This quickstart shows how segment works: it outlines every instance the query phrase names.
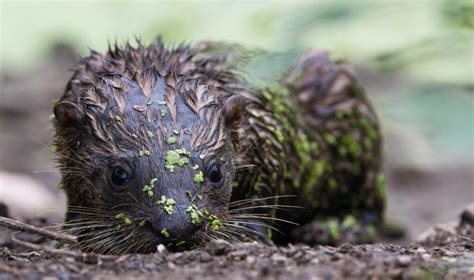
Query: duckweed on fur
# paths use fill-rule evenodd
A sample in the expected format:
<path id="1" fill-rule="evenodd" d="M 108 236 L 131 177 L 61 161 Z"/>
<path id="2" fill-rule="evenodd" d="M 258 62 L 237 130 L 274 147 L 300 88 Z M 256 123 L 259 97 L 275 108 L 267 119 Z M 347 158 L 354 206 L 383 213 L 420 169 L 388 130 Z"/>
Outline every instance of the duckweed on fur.
<path id="1" fill-rule="evenodd" d="M 176 165 L 182 167 L 185 165 L 189 163 L 189 157 L 191 154 L 190 152 L 183 148 L 172 150 L 171 150 L 167 152 L 165 159 L 165 168 L 169 170 L 171 172 L 173 172 Z"/>
<path id="2" fill-rule="evenodd" d="M 162 236 L 166 238 L 169 238 L 170 236 L 170 235 L 166 228 L 164 229 L 162 229 L 161 232 Z"/>
<path id="3" fill-rule="evenodd" d="M 158 179 L 156 178 L 152 178 L 150 181 L 149 185 L 145 185 L 142 190 L 144 192 L 146 192 L 149 197 L 152 197 L 154 194 L 153 190 L 154 186 L 154 185 Z"/>
<path id="4" fill-rule="evenodd" d="M 151 138 L 155 137 L 154 133 L 152 131 L 148 130 L 147 129 L 147 133 L 146 131 L 148 137 Z"/>
<path id="5" fill-rule="evenodd" d="M 176 201 L 174 199 L 170 198 L 166 198 L 166 196 L 162 195 L 158 201 L 155 203 L 158 205 L 163 205 L 163 209 L 167 214 L 171 215 L 173 212 L 173 207 L 176 203 Z"/>
<path id="6" fill-rule="evenodd" d="M 128 217 L 126 217 L 124 213 L 120 213 L 116 215 L 115 214 L 115 219 L 120 219 L 124 221 L 122 222 L 126 225 L 128 225 L 132 224 L 131 218 L 130 220 Z"/>
<path id="7" fill-rule="evenodd" d="M 193 181 L 198 184 L 204 182 L 204 175 L 202 171 L 200 171 L 193 176 Z"/>
<path id="8" fill-rule="evenodd" d="M 151 152 L 148 150 L 142 150 L 138 152 L 138 155 L 139 157 L 150 156 Z"/>
<path id="9" fill-rule="evenodd" d="M 175 144 L 177 142 L 177 138 L 173 136 L 172 136 L 167 139 L 167 143 L 171 145 Z"/>
<path id="10" fill-rule="evenodd" d="M 192 225 L 193 224 L 200 224 L 201 222 L 201 218 L 203 215 L 202 211 L 200 211 L 194 203 L 187 208 L 186 212 L 188 212 L 191 218 Z"/>

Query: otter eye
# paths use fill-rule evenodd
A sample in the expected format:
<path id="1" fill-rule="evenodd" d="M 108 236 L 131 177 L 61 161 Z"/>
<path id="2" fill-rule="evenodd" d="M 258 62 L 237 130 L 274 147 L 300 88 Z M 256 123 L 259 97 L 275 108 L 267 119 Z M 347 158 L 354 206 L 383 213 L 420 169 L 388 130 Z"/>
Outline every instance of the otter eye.
<path id="1" fill-rule="evenodd" d="M 129 179 L 129 175 L 125 170 L 120 167 L 115 167 L 112 173 L 111 179 L 113 184 L 117 186 L 121 186 L 125 184 L 126 184 Z"/>
<path id="2" fill-rule="evenodd" d="M 221 178 L 221 174 L 219 166 L 217 164 L 214 164 L 210 167 L 209 171 L 208 176 L 211 182 L 216 183 L 220 182 Z"/>

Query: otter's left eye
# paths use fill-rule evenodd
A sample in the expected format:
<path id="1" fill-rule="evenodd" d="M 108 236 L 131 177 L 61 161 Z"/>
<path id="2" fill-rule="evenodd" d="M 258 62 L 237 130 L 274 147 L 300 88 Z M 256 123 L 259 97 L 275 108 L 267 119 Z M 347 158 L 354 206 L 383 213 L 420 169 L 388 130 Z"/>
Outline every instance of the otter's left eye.
<path id="1" fill-rule="evenodd" d="M 123 169 L 119 167 L 116 167 L 113 171 L 111 178 L 113 184 L 117 186 L 121 186 L 127 183 L 129 179 L 129 174 Z"/>
<path id="2" fill-rule="evenodd" d="M 216 183 L 220 182 L 222 176 L 221 175 L 220 169 L 218 165 L 216 164 L 214 164 L 210 167 L 208 175 L 210 181 L 214 183 Z"/>

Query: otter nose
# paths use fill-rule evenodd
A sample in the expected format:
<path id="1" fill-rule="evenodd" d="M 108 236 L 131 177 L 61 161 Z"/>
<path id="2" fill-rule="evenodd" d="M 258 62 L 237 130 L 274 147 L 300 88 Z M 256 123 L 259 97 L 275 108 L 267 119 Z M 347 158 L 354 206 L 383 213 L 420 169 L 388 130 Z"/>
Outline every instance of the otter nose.
<path id="1" fill-rule="evenodd" d="M 193 224 L 187 219 L 181 219 L 177 217 L 169 216 L 158 219 L 151 222 L 151 226 L 152 230 L 164 243 L 169 242 L 178 242 L 182 241 L 191 242 L 195 233 L 197 232 L 200 226 Z"/>

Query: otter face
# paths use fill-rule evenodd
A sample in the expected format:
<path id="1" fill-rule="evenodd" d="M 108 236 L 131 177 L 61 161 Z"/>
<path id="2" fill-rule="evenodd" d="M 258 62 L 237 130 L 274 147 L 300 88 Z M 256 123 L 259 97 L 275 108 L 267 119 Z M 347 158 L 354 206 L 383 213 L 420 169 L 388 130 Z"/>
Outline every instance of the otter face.
<path id="1" fill-rule="evenodd" d="M 232 189 L 230 185 L 234 175 L 235 152 L 238 147 L 239 123 L 245 107 L 245 100 L 242 96 L 223 93 L 221 82 L 204 78 L 200 68 L 193 63 L 189 51 L 167 51 L 155 44 L 147 48 L 142 47 L 110 50 L 105 56 L 95 52 L 83 60 L 69 83 L 65 93 L 54 109 L 56 120 L 56 142 L 63 179 L 62 183 L 68 198 L 68 208 L 65 227 L 78 236 L 80 241 L 79 248 L 86 251 L 117 254 L 135 252 L 145 253 L 154 251 L 157 244 L 164 244 L 173 249 L 182 249 L 196 246 L 212 238 L 222 236 Z M 180 56 L 187 64 L 172 65 L 166 62 Z"/>

